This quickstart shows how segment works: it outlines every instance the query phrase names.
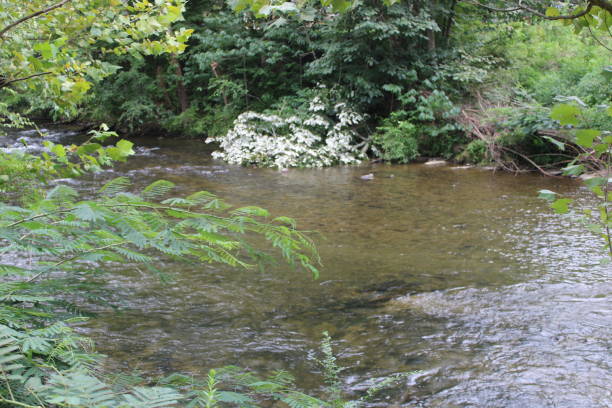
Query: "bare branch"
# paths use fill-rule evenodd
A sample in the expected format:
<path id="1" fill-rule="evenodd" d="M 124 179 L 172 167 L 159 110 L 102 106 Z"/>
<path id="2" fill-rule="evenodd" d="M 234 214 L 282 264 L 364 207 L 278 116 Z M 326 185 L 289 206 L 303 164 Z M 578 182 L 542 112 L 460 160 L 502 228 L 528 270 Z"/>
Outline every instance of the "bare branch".
<path id="1" fill-rule="evenodd" d="M 52 72 L 41 72 L 43 73 L 38 73 L 30 75 L 25 77 L 8 80 L 4 81 L 0 78 L 0 89 L 8 86 L 13 83 L 21 81 L 23 81 L 36 77 L 52 74 Z"/>
<path id="2" fill-rule="evenodd" d="M 576 19 L 584 16 L 588 14 L 591 10 L 594 4 L 590 0 L 585 9 L 581 12 L 574 14 L 566 15 L 552 16 L 548 16 L 536 10 L 523 6 L 521 8 L 526 11 L 548 20 L 561 20 Z"/>
<path id="3" fill-rule="evenodd" d="M 526 6 L 519 2 L 516 7 L 506 8 L 498 8 L 483 4 L 477 1 L 465 0 L 465 2 L 496 12 L 504 12 L 525 11 L 548 20 L 561 20 L 576 19 L 587 15 L 591 10 L 593 6 L 598 6 L 612 12 L 612 4 L 604 0 L 589 0 L 584 10 L 575 14 L 553 16 L 549 16 L 539 11 Z"/>
<path id="4" fill-rule="evenodd" d="M 560 177 L 552 173 L 548 172 L 541 167 L 536 164 L 535 162 L 525 155 L 507 147 L 502 146 L 501 149 L 517 155 L 522 158 L 528 162 L 533 166 L 541 173 L 549 177 Z"/>
<path id="5" fill-rule="evenodd" d="M 10 24 L 1 30 L 0 31 L 0 39 L 4 38 L 5 33 L 22 23 L 26 21 L 36 17 L 40 15 L 48 13 L 53 10 L 63 6 L 67 3 L 73 0 L 62 0 L 62 1 L 47 8 L 42 10 L 40 10 L 31 14 L 21 18 Z"/>
<path id="6" fill-rule="evenodd" d="M 523 8 L 516 6 L 518 7 L 509 8 L 505 9 L 493 7 L 480 3 L 476 1 L 464 0 L 464 2 L 472 4 L 486 9 L 491 11 L 498 12 L 512 12 L 521 10 Z"/>

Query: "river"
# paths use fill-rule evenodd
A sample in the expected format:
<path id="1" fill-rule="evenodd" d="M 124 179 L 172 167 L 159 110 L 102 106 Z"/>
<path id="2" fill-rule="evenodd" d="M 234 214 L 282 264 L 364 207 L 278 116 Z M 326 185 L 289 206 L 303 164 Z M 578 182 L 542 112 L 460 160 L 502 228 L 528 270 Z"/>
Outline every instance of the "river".
<path id="1" fill-rule="evenodd" d="M 321 385 L 320 371 L 314 359 L 324 331 L 330 332 L 339 363 L 348 368 L 342 373 L 346 393 L 357 396 L 374 380 L 391 374 L 418 371 L 408 376 L 397 392 L 390 392 L 380 406 L 399 403 L 412 407 L 566 407 L 612 407 L 611 383 L 612 267 L 599 264 L 600 241 L 567 219 L 556 215 L 536 196 L 539 189 L 551 189 L 586 201 L 588 195 L 575 180 L 546 178 L 533 174 L 517 175 L 456 166 L 398 165 L 381 164 L 320 169 L 294 169 L 284 172 L 271 169 L 241 168 L 210 159 L 210 147 L 200 141 L 144 139 L 135 141 L 140 148 L 128 162 L 89 178 L 70 182 L 86 193 L 95 191 L 104 181 L 125 174 L 141 187 L 160 177 L 175 182 L 181 194 L 205 189 L 236 205 L 257 205 L 298 220 L 300 229 L 319 231 L 315 238 L 324 263 L 319 280 L 280 265 L 262 272 L 215 265 L 183 265 L 160 260 L 157 266 L 172 275 L 172 282 L 163 282 L 128 264 L 111 272 L 109 284 L 119 310 L 99 309 L 100 316 L 82 328 L 95 338 L 99 350 L 109 356 L 109 364 L 154 375 L 179 371 L 201 375 L 214 366 L 237 365 L 262 373 L 281 368 L 294 374 L 303 388 L 316 394 Z M 71 135 L 65 132 L 54 132 L 57 140 Z M 360 179 L 367 173 L 375 174 L 373 180 Z"/>

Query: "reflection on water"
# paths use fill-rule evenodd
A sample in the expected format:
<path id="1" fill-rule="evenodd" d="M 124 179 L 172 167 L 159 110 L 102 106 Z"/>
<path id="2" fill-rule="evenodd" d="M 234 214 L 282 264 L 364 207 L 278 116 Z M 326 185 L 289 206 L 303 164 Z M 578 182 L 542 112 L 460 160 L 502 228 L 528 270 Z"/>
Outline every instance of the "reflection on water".
<path id="1" fill-rule="evenodd" d="M 321 383 L 309 354 L 317 348 L 323 330 L 331 333 L 342 364 L 350 367 L 346 372 L 346 390 L 358 394 L 372 378 L 405 371 L 419 370 L 391 400 L 418 407 L 612 407 L 610 356 L 611 299 L 610 268 L 597 264 L 598 241 L 548 210 L 535 191 L 544 188 L 580 196 L 577 182 L 526 175 L 516 176 L 475 169 L 432 168 L 422 165 L 393 166 L 383 165 L 343 168 L 279 171 L 236 167 L 211 160 L 204 143 L 160 140 L 152 147 L 140 147 L 138 155 L 123 166 L 78 183 L 83 191 L 94 191 L 101 181 L 126 174 L 140 187 L 159 177 L 175 182 L 183 193 L 206 189 L 237 205 L 250 204 L 266 207 L 274 214 L 296 217 L 302 229 L 317 230 L 325 237 L 317 240 L 324 264 L 319 281 L 281 266 L 262 273 L 209 265 L 185 265 L 160 262 L 160 267 L 175 274 L 172 285 L 146 277 L 133 266 L 114 271 L 110 284 L 123 309 L 119 312 L 106 311 L 88 326 L 102 351 L 110 355 L 112 363 L 151 372 L 185 371 L 199 374 L 212 367 L 233 364 L 263 371 L 282 367 L 296 374 L 302 387 L 313 390 Z M 361 180 L 360 175 L 374 173 L 374 180 Z"/>

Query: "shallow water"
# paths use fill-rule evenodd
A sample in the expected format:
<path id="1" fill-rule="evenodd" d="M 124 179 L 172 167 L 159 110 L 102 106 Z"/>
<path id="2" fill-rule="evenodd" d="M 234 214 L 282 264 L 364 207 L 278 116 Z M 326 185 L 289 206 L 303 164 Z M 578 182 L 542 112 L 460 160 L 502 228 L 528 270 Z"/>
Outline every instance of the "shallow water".
<path id="1" fill-rule="evenodd" d="M 293 372 L 303 388 L 316 392 L 321 381 L 313 356 L 325 329 L 331 334 L 341 364 L 349 367 L 344 373 L 346 392 L 358 395 L 372 380 L 389 374 L 417 370 L 387 402 L 420 407 L 612 407 L 611 339 L 611 268 L 598 264 L 599 241 L 554 213 L 536 196 L 537 190 L 545 188 L 580 197 L 586 196 L 577 182 L 529 175 L 517 176 L 483 170 L 419 165 L 385 165 L 280 171 L 230 166 L 210 158 L 209 147 L 199 141 L 141 141 L 137 156 L 115 169 L 76 183 L 84 191 L 94 191 L 104 180 L 127 174 L 140 187 L 160 177 L 175 182 L 184 193 L 207 189 L 236 205 L 250 204 L 267 208 L 274 214 L 298 218 L 300 228 L 321 232 L 317 242 L 324 264 L 319 281 L 281 265 L 263 272 L 208 265 L 188 266 L 160 261 L 160 267 L 174 274 L 174 283 L 162 283 L 129 266 L 113 272 L 110 284 L 121 312 L 105 310 L 86 327 L 113 364 L 152 373 L 179 371 L 201 374 L 214 367 L 232 364 L 263 372 L 278 367 Z M 362 180 L 359 176 L 373 172 L 374 180 Z"/>

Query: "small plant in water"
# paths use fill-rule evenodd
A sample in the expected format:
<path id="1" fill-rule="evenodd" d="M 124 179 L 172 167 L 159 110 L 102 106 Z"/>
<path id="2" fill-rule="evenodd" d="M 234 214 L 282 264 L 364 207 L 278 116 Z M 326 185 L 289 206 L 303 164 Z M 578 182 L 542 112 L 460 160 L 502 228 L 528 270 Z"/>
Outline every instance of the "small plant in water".
<path id="1" fill-rule="evenodd" d="M 597 198 L 596 208 L 583 208 L 581 215 L 575 214 L 574 218 L 585 225 L 589 230 L 603 239 L 604 243 L 604 251 L 610 256 L 603 261 L 607 263 L 612 260 L 612 217 L 610 213 L 612 209 L 612 192 L 610 188 L 612 181 L 612 132 L 584 127 L 577 127 L 584 122 L 582 111 L 585 104 L 577 98 L 571 98 L 573 103 L 558 104 L 552 109 L 551 117 L 559 121 L 562 126 L 570 125 L 577 128 L 572 128 L 564 140 L 546 138 L 563 151 L 568 145 L 579 151 L 579 155 L 570 164 L 564 168 L 564 174 L 570 176 L 583 176 L 584 184 Z M 552 208 L 559 214 L 566 214 L 570 212 L 570 205 L 574 200 L 568 198 L 558 197 L 557 193 L 549 190 L 540 190 L 540 197 L 549 201 Z M 607 113 L 612 117 L 612 107 L 607 107 Z"/>
<path id="2" fill-rule="evenodd" d="M 346 400 L 343 398 L 341 374 L 346 368 L 338 365 L 337 360 L 332 347 L 332 339 L 328 332 L 324 330 L 321 346 L 322 359 L 313 359 L 321 366 L 324 379 L 326 385 L 325 389 L 327 403 L 321 406 L 332 408 L 352 408 L 361 407 L 372 401 L 381 391 L 400 385 L 405 378 L 411 375 L 416 374 L 416 372 L 410 372 L 400 373 L 388 376 L 370 386 L 362 397 L 352 400 Z"/>

